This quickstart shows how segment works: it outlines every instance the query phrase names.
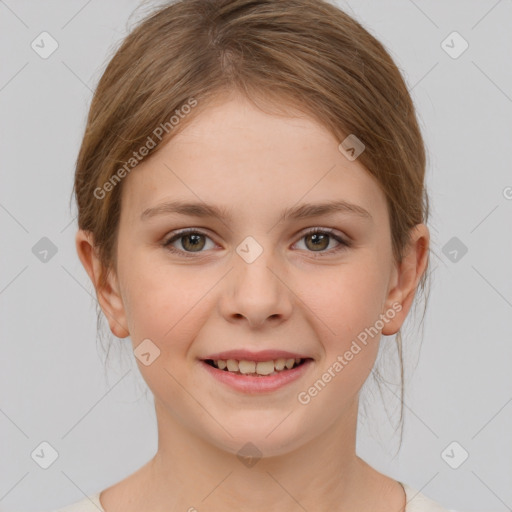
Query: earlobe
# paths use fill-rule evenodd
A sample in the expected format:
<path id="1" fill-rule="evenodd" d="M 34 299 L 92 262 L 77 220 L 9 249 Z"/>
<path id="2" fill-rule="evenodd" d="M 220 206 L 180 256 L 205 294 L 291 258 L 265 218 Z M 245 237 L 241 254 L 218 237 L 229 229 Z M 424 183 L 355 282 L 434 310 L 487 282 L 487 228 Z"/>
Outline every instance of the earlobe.
<path id="1" fill-rule="evenodd" d="M 400 264 L 395 267 L 395 284 L 388 294 L 383 313 L 387 318 L 391 318 L 385 325 L 382 330 L 382 334 L 387 335 L 395 334 L 402 326 L 412 305 L 419 282 L 427 267 L 429 251 L 429 243 L 430 237 L 428 228 L 423 224 L 419 224 L 412 229 L 408 248 Z"/>
<path id="2" fill-rule="evenodd" d="M 114 335 L 119 338 L 124 338 L 130 335 L 127 327 L 125 311 L 116 276 L 113 272 L 109 272 L 107 276 L 105 285 L 101 285 L 100 279 L 101 275 L 105 270 L 96 253 L 94 245 L 92 233 L 80 229 L 77 233 L 75 239 L 77 253 L 82 264 L 93 284 L 96 291 L 96 296 L 101 308 L 107 319 L 111 330 Z"/>

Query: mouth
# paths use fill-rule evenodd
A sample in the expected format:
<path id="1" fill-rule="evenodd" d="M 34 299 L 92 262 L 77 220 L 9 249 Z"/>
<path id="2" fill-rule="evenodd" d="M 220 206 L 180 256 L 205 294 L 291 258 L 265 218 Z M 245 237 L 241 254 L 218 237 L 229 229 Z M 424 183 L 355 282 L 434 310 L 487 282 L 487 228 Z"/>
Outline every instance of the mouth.
<path id="1" fill-rule="evenodd" d="M 212 367 L 227 373 L 235 375 L 242 375 L 250 377 L 266 377 L 284 373 L 288 371 L 293 370 L 303 365 L 308 361 L 312 361 L 312 358 L 294 357 L 296 358 L 281 358 L 274 359 L 263 360 L 235 359 L 204 359 L 203 361 Z"/>

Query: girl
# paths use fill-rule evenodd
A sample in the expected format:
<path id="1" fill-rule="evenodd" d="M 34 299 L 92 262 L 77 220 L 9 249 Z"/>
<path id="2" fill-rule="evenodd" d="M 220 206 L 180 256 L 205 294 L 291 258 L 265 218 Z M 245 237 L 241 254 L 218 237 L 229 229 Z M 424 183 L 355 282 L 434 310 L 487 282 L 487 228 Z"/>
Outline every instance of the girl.
<path id="1" fill-rule="evenodd" d="M 77 253 L 96 289 L 97 299 L 113 333 L 120 338 L 130 337 L 137 364 L 154 397 L 158 431 L 158 450 L 154 457 L 134 474 L 97 494 L 63 509 L 69 512 L 272 511 L 432 512 L 445 510 L 418 491 L 377 471 L 355 454 L 359 392 L 374 367 L 382 335 L 395 335 L 401 359 L 401 329 L 419 289 L 424 290 L 429 257 L 428 198 L 424 185 L 425 151 L 413 104 L 401 75 L 385 48 L 357 22 L 335 6 L 321 0 L 181 0 L 157 9 L 131 32 L 106 68 L 93 98 L 77 164 L 74 189 L 78 206 Z"/>

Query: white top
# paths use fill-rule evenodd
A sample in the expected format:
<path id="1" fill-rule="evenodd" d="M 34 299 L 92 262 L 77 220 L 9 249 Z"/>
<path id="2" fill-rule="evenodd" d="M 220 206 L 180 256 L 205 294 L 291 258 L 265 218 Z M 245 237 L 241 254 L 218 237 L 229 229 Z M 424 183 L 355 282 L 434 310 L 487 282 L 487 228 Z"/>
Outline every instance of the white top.
<path id="1" fill-rule="evenodd" d="M 437 503 L 406 484 L 401 482 L 400 482 L 404 489 L 406 494 L 406 512 L 457 512 L 451 509 L 446 509 Z M 99 500 L 100 492 L 85 498 L 82 500 L 52 512 L 105 512 Z"/>

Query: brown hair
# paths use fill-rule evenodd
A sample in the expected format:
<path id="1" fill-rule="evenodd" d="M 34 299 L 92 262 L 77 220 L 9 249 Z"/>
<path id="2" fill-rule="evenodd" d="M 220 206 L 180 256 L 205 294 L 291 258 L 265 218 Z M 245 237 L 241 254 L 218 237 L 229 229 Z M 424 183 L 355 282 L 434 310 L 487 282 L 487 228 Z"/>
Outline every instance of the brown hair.
<path id="1" fill-rule="evenodd" d="M 426 155 L 412 100 L 399 70 L 381 43 L 356 21 L 337 7 L 323 0 L 178 0 L 159 7 L 143 19 L 126 37 L 101 76 L 91 104 L 84 136 L 77 160 L 74 189 L 78 206 L 78 227 L 91 232 L 100 259 L 105 267 L 100 282 L 105 285 L 107 273 L 116 269 L 116 245 L 121 203 L 122 180 L 117 180 L 100 199 L 95 192 L 114 177 L 138 149 L 145 145 L 158 126 L 165 126 L 193 98 L 198 105 L 172 129 L 147 153 L 149 157 L 223 92 L 238 91 L 255 103 L 258 99 L 267 104 L 292 106 L 320 121 L 341 141 L 353 133 L 365 144 L 365 150 L 357 158 L 378 182 L 387 200 L 394 258 L 401 262 L 412 228 L 428 219 L 428 196 L 424 186 Z M 402 432 L 404 377 L 401 331 L 395 338 L 400 362 Z M 418 286 L 425 292 L 426 271 Z"/>

